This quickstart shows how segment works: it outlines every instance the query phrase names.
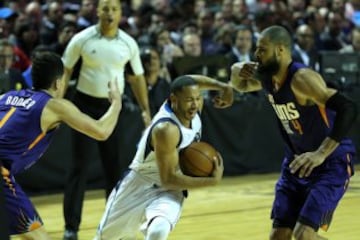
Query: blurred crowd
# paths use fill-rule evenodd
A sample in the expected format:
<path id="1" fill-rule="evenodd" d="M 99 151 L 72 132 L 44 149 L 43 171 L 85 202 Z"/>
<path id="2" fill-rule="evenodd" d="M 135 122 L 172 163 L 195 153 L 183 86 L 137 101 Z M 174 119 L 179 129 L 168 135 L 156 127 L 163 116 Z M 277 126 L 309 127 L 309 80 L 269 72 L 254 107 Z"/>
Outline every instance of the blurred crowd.
<path id="1" fill-rule="evenodd" d="M 343 52 L 355 52 L 360 50 L 360 0 L 136 0 L 122 0 L 122 17 L 119 27 L 135 38 L 139 45 L 149 91 L 155 88 L 168 89 L 167 84 L 180 74 L 193 73 L 205 74 L 226 79 L 231 65 L 233 62 L 254 60 L 253 51 L 258 34 L 266 27 L 276 24 L 285 26 L 294 36 L 293 56 L 294 60 L 302 62 L 319 71 L 318 55 L 320 51 L 327 50 Z M 61 55 L 74 34 L 97 23 L 96 0 L 43 0 L 4 0 L 0 9 L 0 93 L 11 88 L 17 89 L 31 87 L 31 59 L 38 51 L 53 51 Z M 222 64 L 222 70 L 218 65 Z"/>

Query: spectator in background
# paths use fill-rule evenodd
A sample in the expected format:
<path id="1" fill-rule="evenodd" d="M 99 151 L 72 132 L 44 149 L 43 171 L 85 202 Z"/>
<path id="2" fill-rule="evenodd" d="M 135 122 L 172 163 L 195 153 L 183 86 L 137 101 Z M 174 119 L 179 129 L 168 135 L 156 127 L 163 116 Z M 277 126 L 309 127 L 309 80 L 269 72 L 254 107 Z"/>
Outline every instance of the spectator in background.
<path id="1" fill-rule="evenodd" d="M 327 26 L 324 32 L 321 33 L 320 38 L 322 49 L 320 50 L 333 50 L 337 51 L 346 46 L 346 37 L 343 32 L 342 26 L 344 26 L 342 24 L 344 20 L 343 16 L 339 13 L 335 12 L 330 12 L 328 15 L 327 22 Z"/>
<path id="2" fill-rule="evenodd" d="M 79 30 L 82 30 L 96 23 L 96 9 L 95 0 L 82 0 L 81 3 L 81 7 L 78 16 L 77 22 L 77 26 Z"/>
<path id="3" fill-rule="evenodd" d="M 183 51 L 185 56 L 192 56 L 197 57 L 201 55 L 202 54 L 201 41 L 199 34 L 195 33 L 191 33 L 189 34 L 185 34 L 182 39 L 182 43 Z"/>
<path id="4" fill-rule="evenodd" d="M 315 8 L 318 9 L 323 8 L 327 8 L 328 1 L 326 0 L 310 0 L 310 4 L 309 4 L 310 6 Z"/>
<path id="5" fill-rule="evenodd" d="M 356 12 L 359 12 L 360 10 L 360 1 L 358 0 L 348 0 L 345 4 L 345 15 L 348 19 L 352 19 L 355 20 L 356 18 Z"/>
<path id="6" fill-rule="evenodd" d="M 206 67 L 200 59 L 202 55 L 202 49 L 200 35 L 196 32 L 190 33 L 182 35 L 182 49 L 185 58 L 180 57 L 180 58 L 174 60 L 174 63 L 168 66 L 169 71 L 171 75 L 171 79 L 174 79 L 179 76 L 185 74 L 204 74 L 204 72 L 208 72 L 207 65 Z"/>
<path id="7" fill-rule="evenodd" d="M 33 50 L 39 43 L 40 42 L 39 35 L 39 30 L 37 26 L 38 25 L 33 24 L 29 19 L 24 19 L 26 20 L 17 21 L 16 28 L 15 26 L 16 46 L 18 47 L 25 53 L 28 58 L 30 58 Z"/>
<path id="8" fill-rule="evenodd" d="M 8 39 L 10 43 L 15 44 L 16 44 L 16 38 L 14 34 L 14 30 L 15 22 L 18 16 L 18 14 L 11 9 L 9 8 L 1 8 L 0 11 L 0 38 L 4 38 Z M 13 67 L 20 70 L 20 71 L 24 71 L 28 68 L 30 64 L 30 60 L 26 55 L 20 48 L 15 45 L 16 46 L 13 46 L 15 55 L 13 63 Z"/>
<path id="9" fill-rule="evenodd" d="M 191 20 L 188 21 L 186 21 L 181 27 L 181 32 L 183 37 L 184 35 L 194 33 L 199 34 L 199 28 L 196 22 Z"/>
<path id="10" fill-rule="evenodd" d="M 304 17 L 304 22 L 302 23 L 309 25 L 313 32 L 315 40 L 314 46 L 317 50 L 321 50 L 322 48 L 321 33 L 325 31 L 326 27 L 326 17 L 322 11 L 317 10 L 313 10 L 307 12 Z"/>
<path id="11" fill-rule="evenodd" d="M 152 29 L 150 29 L 151 19 L 151 15 L 155 12 L 156 12 L 155 8 L 147 2 L 144 2 L 137 8 L 132 16 L 127 17 L 126 22 L 126 24 L 121 24 L 127 26 L 127 30 L 126 28 L 127 33 L 134 37 L 139 39 L 139 44 L 143 43 L 144 44 L 149 44 L 148 36 L 150 31 L 152 31 Z"/>
<path id="12" fill-rule="evenodd" d="M 18 13 L 22 13 L 25 8 L 25 7 L 28 2 L 28 0 L 5 0 L 5 6 L 7 6 L 7 7 L 12 9 L 14 11 Z"/>
<path id="13" fill-rule="evenodd" d="M 214 16 L 212 12 L 208 9 L 204 9 L 206 10 L 201 11 L 198 16 L 197 19 L 197 23 L 199 28 L 199 32 L 201 40 L 202 49 L 203 55 L 212 55 L 218 53 L 219 47 L 219 45 L 215 42 L 214 38 L 215 34 L 215 30 L 213 26 L 214 20 Z"/>
<path id="14" fill-rule="evenodd" d="M 14 55 L 13 67 L 21 71 L 22 72 L 26 70 L 31 64 L 30 58 L 18 47 L 17 46 L 13 46 Z"/>
<path id="15" fill-rule="evenodd" d="M 213 25 L 215 29 L 218 29 L 219 28 L 226 23 L 225 18 L 224 20 L 223 12 L 219 11 L 217 11 L 214 15 L 214 23 Z"/>
<path id="16" fill-rule="evenodd" d="M 10 90 L 18 90 L 28 88 L 28 86 L 25 81 L 20 71 L 12 67 L 14 56 L 13 46 L 10 44 L 8 40 L 4 39 L 0 39 L 0 95 L 5 92 L 9 91 Z"/>
<path id="17" fill-rule="evenodd" d="M 137 22 L 141 24 L 146 24 L 142 22 L 147 21 L 145 29 L 142 30 L 140 36 L 138 36 L 137 41 L 140 46 L 146 46 L 150 44 L 150 37 L 151 33 L 157 29 L 162 28 L 164 25 L 165 17 L 163 13 L 157 12 L 148 5 L 148 9 L 145 16 L 141 16 L 141 21 Z"/>
<path id="18" fill-rule="evenodd" d="M 204 74 L 204 72 L 208 72 L 208 68 L 203 63 L 200 58 L 202 55 L 202 49 L 200 35 L 196 32 L 190 32 L 192 33 L 183 34 L 181 39 L 182 45 L 181 44 L 184 55 L 174 59 L 173 63 L 168 65 L 168 69 L 172 80 L 181 75 L 186 74 Z"/>
<path id="19" fill-rule="evenodd" d="M 26 5 L 24 14 L 29 21 L 30 19 L 30 23 L 36 25 L 37 28 L 40 29 L 43 14 L 40 3 L 37 1 L 32 1 Z"/>
<path id="20" fill-rule="evenodd" d="M 332 0 L 331 3 L 331 11 L 340 13 L 340 14 L 344 15 L 345 13 L 345 0 Z"/>
<path id="21" fill-rule="evenodd" d="M 58 28 L 63 20 L 63 9 L 61 3 L 55 0 L 53 0 L 48 3 L 48 7 L 45 11 L 45 16 L 44 16 L 41 24 L 40 33 L 40 43 L 43 44 L 51 44 L 56 42 L 57 40 Z"/>
<path id="22" fill-rule="evenodd" d="M 60 55 L 60 56 L 63 55 L 64 51 L 65 51 L 66 47 L 72 38 L 77 32 L 77 25 L 75 22 L 69 21 L 64 21 L 59 27 L 58 32 L 57 41 L 54 43 L 50 45 L 50 49 Z"/>
<path id="23" fill-rule="evenodd" d="M 255 57 L 253 53 L 253 44 L 254 38 L 252 30 L 249 26 L 245 25 L 238 25 L 233 32 L 233 44 L 230 52 L 225 55 L 228 59 L 227 68 L 227 76 L 231 76 L 231 67 L 234 63 L 239 62 L 247 62 L 254 61 Z M 235 92 L 234 95 L 235 99 L 243 101 L 247 99 L 248 97 L 252 96 L 256 96 L 260 95 L 256 92 L 249 93 L 245 93 Z"/>
<path id="24" fill-rule="evenodd" d="M 232 12 L 232 8 L 233 0 L 222 0 L 222 2 L 220 6 L 221 9 L 220 10 L 222 13 L 222 15 L 225 21 L 230 21 L 234 20 L 231 18 L 233 17 Z"/>
<path id="25" fill-rule="evenodd" d="M 140 55 L 144 68 L 144 74 L 147 85 L 148 91 L 150 111 L 153 117 L 156 113 L 160 108 L 160 107 L 169 95 L 170 91 L 170 85 L 168 81 L 160 76 L 160 55 L 155 49 L 146 47 L 141 50 Z"/>
<path id="26" fill-rule="evenodd" d="M 313 31 L 310 27 L 309 25 L 304 24 L 297 27 L 296 31 L 294 45 L 292 51 L 292 57 L 295 61 L 300 62 L 308 66 L 317 71 L 319 70 L 318 53 L 318 52 L 314 45 L 315 41 L 315 39 Z"/>
<path id="27" fill-rule="evenodd" d="M 141 109 L 145 127 L 150 123 L 150 113 L 146 83 L 143 75 L 144 71 L 141 62 L 138 45 L 133 38 L 118 27 L 121 17 L 121 6 L 119 0 L 100 0 L 97 7 L 98 24 L 87 28 L 78 33 L 72 38 L 65 51 L 63 57 L 65 69 L 65 80 L 69 81 L 75 65 L 81 57 L 82 64 L 73 102 L 83 111 L 96 118 L 102 115 L 109 105 L 107 98 L 107 79 L 116 79 L 121 93 L 123 93 L 125 83 L 124 74 L 125 64 L 130 63 L 135 79 L 130 85 Z M 90 165 L 88 161 L 92 158 L 88 150 L 94 141 L 83 134 L 73 131 L 73 161 L 71 165 L 65 186 L 64 201 L 64 211 L 65 225 L 64 240 L 72 240 L 77 239 L 77 234 L 80 225 L 84 195 L 86 189 L 88 169 Z M 120 177 L 127 170 L 122 168 L 124 159 L 122 157 L 118 148 L 119 137 L 125 137 L 126 130 L 116 131 L 104 142 L 96 142 L 99 150 L 100 158 L 104 170 L 106 197 L 108 196 Z M 125 126 L 130 123 L 123 123 L 121 116 L 117 125 Z"/>
<path id="28" fill-rule="evenodd" d="M 160 56 L 158 52 L 154 48 L 150 47 L 143 47 L 140 52 L 141 61 L 144 67 L 144 74 L 147 85 L 149 100 L 150 111 L 152 116 L 158 111 L 160 107 L 169 95 L 170 91 L 170 84 L 163 78 L 160 75 L 161 66 L 160 61 Z M 135 81 L 130 73 L 127 77 L 128 81 Z M 129 96 L 133 94 L 130 92 L 125 93 Z M 135 97 L 130 97 L 133 99 Z"/>
<path id="29" fill-rule="evenodd" d="M 233 37 L 235 29 L 235 25 L 233 22 L 229 22 L 224 24 L 216 30 L 216 33 L 214 37 L 215 42 L 218 44 L 218 49 L 217 54 L 226 54 L 230 52 L 234 41 L 233 40 L 234 37 Z"/>
<path id="30" fill-rule="evenodd" d="M 236 25 L 242 23 L 243 19 L 247 17 L 248 11 L 248 9 L 245 0 L 233 0 L 232 7 L 232 18 Z"/>
<path id="31" fill-rule="evenodd" d="M 200 12 L 206 8 L 207 2 L 206 0 L 195 0 L 193 13 L 194 13 L 195 16 L 199 14 Z"/>
<path id="32" fill-rule="evenodd" d="M 347 45 L 339 50 L 340 53 L 360 53 L 360 26 L 358 26 L 353 29 L 351 33 L 351 44 Z"/>
<path id="33" fill-rule="evenodd" d="M 19 15 L 14 10 L 10 8 L 5 7 L 0 9 L 0 20 L 2 20 L 1 29 L 1 33 L 0 31 L 1 37 L 5 37 L 9 38 L 12 43 L 14 43 L 14 32 L 16 19 L 17 19 Z"/>
<path id="34" fill-rule="evenodd" d="M 231 49 L 231 53 L 230 51 L 227 55 L 228 59 L 229 57 L 230 63 L 229 61 L 230 66 L 236 62 L 247 62 L 252 61 L 254 60 L 254 56 L 252 52 L 253 48 L 253 41 L 254 39 L 252 31 L 250 27 L 244 25 L 240 25 L 235 28 L 233 39 L 234 39 L 234 43 Z"/>
<path id="35" fill-rule="evenodd" d="M 152 31 L 150 34 L 149 38 L 150 42 L 150 46 L 154 47 L 160 53 L 161 67 L 161 74 L 160 72 L 161 77 L 165 79 L 169 82 L 171 82 L 171 77 L 169 71 L 173 62 L 173 58 L 183 56 L 183 52 L 181 48 L 172 42 L 169 32 L 165 27 L 161 26 Z"/>

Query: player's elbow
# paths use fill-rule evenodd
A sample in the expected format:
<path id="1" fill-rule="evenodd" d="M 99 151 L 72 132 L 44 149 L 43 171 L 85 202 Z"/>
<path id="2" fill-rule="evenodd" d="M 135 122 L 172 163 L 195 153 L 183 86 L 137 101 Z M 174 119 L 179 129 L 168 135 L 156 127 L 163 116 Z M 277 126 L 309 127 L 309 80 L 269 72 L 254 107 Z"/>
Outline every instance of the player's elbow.
<path id="1" fill-rule="evenodd" d="M 97 132 L 93 137 L 97 140 L 100 141 L 104 141 L 108 139 L 110 137 L 111 133 L 106 131 L 101 131 Z"/>
<path id="2" fill-rule="evenodd" d="M 175 179 L 177 178 L 171 174 L 160 174 L 160 178 L 161 184 L 164 188 L 168 189 L 175 190 L 177 189 L 177 185 Z"/>
<path id="3" fill-rule="evenodd" d="M 106 136 L 100 136 L 95 140 L 101 141 L 105 141 L 110 137 Z"/>
<path id="4" fill-rule="evenodd" d="M 161 185 L 165 188 L 171 188 L 173 184 L 172 183 L 171 179 L 168 175 L 162 174 L 160 176 Z"/>

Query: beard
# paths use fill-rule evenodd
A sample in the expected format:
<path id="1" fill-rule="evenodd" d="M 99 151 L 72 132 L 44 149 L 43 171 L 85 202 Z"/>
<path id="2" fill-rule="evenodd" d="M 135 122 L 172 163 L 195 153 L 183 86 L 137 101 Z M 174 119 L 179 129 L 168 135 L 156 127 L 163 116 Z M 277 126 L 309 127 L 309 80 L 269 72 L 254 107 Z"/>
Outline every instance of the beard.
<path id="1" fill-rule="evenodd" d="M 259 62 L 259 65 L 257 69 L 257 73 L 261 75 L 266 75 L 270 76 L 274 75 L 278 72 L 280 68 L 280 64 L 279 63 L 276 59 L 275 53 L 273 56 L 267 63 L 263 63 Z"/>
<path id="2" fill-rule="evenodd" d="M 276 58 L 275 53 L 272 58 L 266 63 L 264 64 L 259 61 L 258 60 L 259 64 L 257 70 L 254 76 L 266 85 L 271 83 L 272 81 L 272 76 L 276 74 L 279 70 L 280 69 L 280 65 Z"/>

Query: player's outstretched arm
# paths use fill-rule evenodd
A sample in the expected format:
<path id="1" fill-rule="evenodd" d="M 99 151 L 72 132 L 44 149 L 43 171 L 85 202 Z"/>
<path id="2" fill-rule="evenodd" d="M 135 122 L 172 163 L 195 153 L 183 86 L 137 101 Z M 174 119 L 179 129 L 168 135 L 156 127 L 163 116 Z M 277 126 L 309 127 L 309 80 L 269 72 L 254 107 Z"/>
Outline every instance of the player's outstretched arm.
<path id="1" fill-rule="evenodd" d="M 240 92 L 251 92 L 261 90 L 262 88 L 261 82 L 255 78 L 256 69 L 257 67 L 257 63 L 255 62 L 240 62 L 242 63 L 237 63 L 233 64 L 231 68 L 230 85 L 236 90 Z"/>
<path id="2" fill-rule="evenodd" d="M 216 167 L 216 172 L 210 177 L 191 177 L 183 174 L 179 169 L 179 154 L 177 148 L 177 146 L 180 140 L 180 132 L 177 126 L 170 122 L 163 122 L 158 124 L 153 128 L 151 137 L 152 145 L 154 149 L 161 180 L 163 187 L 176 190 L 181 190 L 215 185 L 221 180 L 223 169 L 222 165 Z"/>
<path id="3" fill-rule="evenodd" d="M 199 86 L 200 89 L 205 90 L 215 90 L 219 91 L 219 94 L 213 99 L 214 101 L 214 106 L 218 108 L 225 108 L 231 106 L 233 102 L 233 90 L 231 86 L 227 83 L 222 82 L 207 76 L 201 75 L 188 75 L 196 81 Z"/>
<path id="4" fill-rule="evenodd" d="M 111 81 L 109 84 L 109 99 L 111 104 L 107 111 L 100 119 L 96 120 L 87 115 L 83 113 L 71 102 L 65 99 L 61 99 L 55 98 L 50 100 L 44 109 L 42 115 L 42 121 L 41 119 L 42 129 L 45 131 L 52 128 L 61 122 L 65 123 L 74 129 L 97 140 L 106 140 L 110 136 L 114 129 L 116 125 L 119 115 L 121 108 L 120 92 L 116 81 Z"/>

